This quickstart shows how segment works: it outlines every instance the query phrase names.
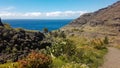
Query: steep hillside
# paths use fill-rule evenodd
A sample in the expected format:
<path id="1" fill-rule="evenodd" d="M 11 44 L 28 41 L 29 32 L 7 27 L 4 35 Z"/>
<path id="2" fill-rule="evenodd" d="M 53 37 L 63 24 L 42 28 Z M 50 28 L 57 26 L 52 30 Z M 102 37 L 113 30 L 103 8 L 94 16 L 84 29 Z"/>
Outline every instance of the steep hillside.
<path id="1" fill-rule="evenodd" d="M 120 1 L 118 1 L 112 5 L 109 6 L 105 8 L 103 8 L 95 12 L 91 13 L 87 13 L 83 15 L 76 19 L 68 25 L 62 28 L 62 30 L 66 30 L 70 33 L 71 33 L 71 29 L 73 33 L 79 35 L 81 35 L 87 37 L 98 37 L 109 36 L 109 37 L 111 41 L 109 42 L 114 43 L 112 42 L 116 43 L 120 43 L 118 42 L 120 39 L 119 40 L 120 32 Z M 76 31 L 77 29 L 77 33 Z"/>
<path id="2" fill-rule="evenodd" d="M 115 23 L 116 25 L 116 21 L 117 22 L 120 22 L 120 1 L 117 2 L 112 5 L 105 8 L 103 8 L 93 13 L 88 13 L 83 15 L 77 19 L 75 20 L 71 23 L 69 24 L 72 25 L 83 24 L 81 25 L 88 23 L 89 23 L 90 26 L 103 25 L 107 24 L 106 25 L 111 24 L 111 23 L 106 23 L 107 22 L 112 22 L 114 24 L 114 23 L 111 21 L 114 21 Z"/>

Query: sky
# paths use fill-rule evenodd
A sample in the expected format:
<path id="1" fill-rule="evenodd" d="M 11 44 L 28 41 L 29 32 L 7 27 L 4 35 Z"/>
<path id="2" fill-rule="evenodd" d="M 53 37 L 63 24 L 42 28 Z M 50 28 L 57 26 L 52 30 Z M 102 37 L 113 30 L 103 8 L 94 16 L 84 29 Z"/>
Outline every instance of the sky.
<path id="1" fill-rule="evenodd" d="M 119 0 L 0 0 L 0 17 L 3 19 L 74 19 L 85 13 L 97 11 L 96 10 L 109 6 L 107 5 L 110 5 L 114 3 Z"/>

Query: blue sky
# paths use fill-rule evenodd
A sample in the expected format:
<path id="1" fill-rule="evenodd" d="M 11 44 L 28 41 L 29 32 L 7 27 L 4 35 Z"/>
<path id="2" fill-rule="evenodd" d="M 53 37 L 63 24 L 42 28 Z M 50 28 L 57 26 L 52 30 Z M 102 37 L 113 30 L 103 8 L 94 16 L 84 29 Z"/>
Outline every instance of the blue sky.
<path id="1" fill-rule="evenodd" d="M 119 0 L 0 0 L 0 17 L 2 17 L 4 19 L 20 19 L 18 18 L 23 19 L 73 19 L 78 17 L 83 14 L 88 12 L 92 12 L 97 10 L 101 8 L 103 8 L 109 5 L 110 5 L 115 2 Z"/>

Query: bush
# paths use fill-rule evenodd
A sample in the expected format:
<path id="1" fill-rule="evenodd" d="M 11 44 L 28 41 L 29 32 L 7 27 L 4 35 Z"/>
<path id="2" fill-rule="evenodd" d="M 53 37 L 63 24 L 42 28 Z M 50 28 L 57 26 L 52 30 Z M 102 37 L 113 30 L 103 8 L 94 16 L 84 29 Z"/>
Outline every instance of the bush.
<path id="1" fill-rule="evenodd" d="M 67 64 L 62 66 L 62 68 L 89 68 L 86 64 L 82 64 L 74 63 L 67 63 Z"/>
<path id="2" fill-rule="evenodd" d="M 97 38 L 99 39 L 94 39 L 90 42 L 93 47 L 97 49 L 105 49 L 106 47 L 104 40 Z"/>
<path id="3" fill-rule="evenodd" d="M 4 27 L 7 29 L 12 29 L 10 25 L 6 23 L 5 22 Z"/>
<path id="4" fill-rule="evenodd" d="M 50 57 L 40 53 L 34 52 L 33 52 L 29 54 L 25 59 L 18 61 L 19 65 L 20 68 L 49 68 L 51 63 L 52 63 L 52 61 Z"/>
<path id="5" fill-rule="evenodd" d="M 64 61 L 58 58 L 53 58 L 52 68 L 60 68 L 67 63 L 64 62 Z"/>
<path id="6" fill-rule="evenodd" d="M 60 59 L 51 64 L 56 68 L 61 68 L 62 65 L 62 68 L 76 68 L 74 67 L 81 68 L 87 68 L 85 67 L 84 66 L 85 64 L 87 67 L 94 68 L 92 67 L 96 68 L 102 64 L 103 62 L 103 57 L 106 53 L 107 51 L 106 46 L 103 40 L 98 38 L 96 39 L 91 40 L 93 41 L 89 41 L 88 39 L 81 37 L 80 38 L 75 36 L 67 38 L 61 38 L 59 37 L 55 38 L 53 42 L 52 41 L 52 46 L 46 50 L 48 51 L 46 52 L 50 52 L 50 55 L 51 53 L 54 58 L 55 56 L 55 59 L 53 60 Z M 79 67 L 82 65 L 83 67 Z M 60 63 L 60 67 L 59 65 Z"/>
<path id="7" fill-rule="evenodd" d="M 107 36 L 105 36 L 104 40 L 103 40 L 105 44 L 109 44 L 109 41 Z"/>
<path id="8" fill-rule="evenodd" d="M 65 54 L 68 56 L 70 56 L 74 54 L 75 53 L 75 49 L 76 47 L 71 43 L 73 42 L 67 39 L 59 39 L 53 42 L 55 43 L 52 43 L 52 47 L 50 49 L 53 55 L 57 57 Z"/>
<path id="9" fill-rule="evenodd" d="M 44 33 L 48 33 L 49 32 L 47 28 L 44 28 L 43 31 Z"/>
<path id="10" fill-rule="evenodd" d="M 18 64 L 19 63 L 16 62 L 12 63 L 0 64 L 0 68 L 18 68 Z"/>

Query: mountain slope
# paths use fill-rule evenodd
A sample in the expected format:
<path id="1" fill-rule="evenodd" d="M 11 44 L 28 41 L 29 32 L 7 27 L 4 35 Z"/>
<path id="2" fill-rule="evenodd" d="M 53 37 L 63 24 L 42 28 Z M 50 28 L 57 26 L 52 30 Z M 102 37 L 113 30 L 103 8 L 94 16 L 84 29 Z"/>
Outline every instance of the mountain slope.
<path id="1" fill-rule="evenodd" d="M 71 30 L 75 32 L 74 33 L 74 34 L 81 35 L 87 37 L 99 37 L 108 36 L 110 38 L 110 42 L 112 43 L 114 42 L 118 44 L 120 42 L 118 42 L 120 39 L 119 40 L 120 32 L 120 1 L 118 1 L 112 5 L 109 6 L 105 8 L 103 8 L 95 12 L 91 13 L 87 13 L 83 15 L 76 19 L 72 22 L 66 26 L 61 29 L 65 31 L 66 30 L 70 32 L 70 30 Z M 73 30 L 79 30 L 79 32 L 77 32 Z"/>
<path id="2" fill-rule="evenodd" d="M 109 23 L 105 23 L 107 22 L 111 21 L 109 20 L 116 22 L 120 22 L 120 1 L 117 2 L 112 5 L 105 8 L 99 10 L 93 13 L 88 13 L 81 16 L 77 19 L 75 20 L 71 23 L 69 24 L 71 25 L 75 25 L 80 24 L 78 25 L 83 24 L 81 25 L 88 23 L 89 23 L 90 26 L 100 25 L 107 24 L 111 24 Z"/>

